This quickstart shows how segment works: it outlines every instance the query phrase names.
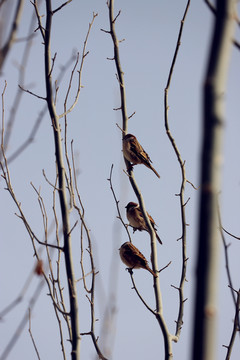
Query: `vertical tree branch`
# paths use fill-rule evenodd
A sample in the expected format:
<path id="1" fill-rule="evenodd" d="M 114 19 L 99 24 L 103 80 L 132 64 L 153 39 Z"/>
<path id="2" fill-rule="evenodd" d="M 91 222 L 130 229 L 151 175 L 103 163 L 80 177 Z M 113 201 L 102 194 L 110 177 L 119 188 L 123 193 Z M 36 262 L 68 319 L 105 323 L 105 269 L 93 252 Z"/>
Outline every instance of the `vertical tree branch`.
<path id="1" fill-rule="evenodd" d="M 115 26 L 115 22 L 120 14 L 120 10 L 116 17 L 114 17 L 114 0 L 110 0 L 109 5 L 109 11 L 110 33 L 113 41 L 114 47 L 114 58 L 116 66 L 120 90 L 121 103 L 123 136 L 127 133 L 128 121 L 126 102 L 126 96 L 125 89 L 123 72 L 121 66 L 119 52 L 119 42 L 116 35 Z M 156 306 L 155 316 L 161 328 L 164 340 L 164 346 L 165 352 L 164 359 L 167 360 L 172 358 L 172 340 L 176 340 L 175 337 L 170 334 L 165 321 L 163 314 L 162 300 L 160 286 L 159 277 L 154 278 L 154 292 L 155 296 Z M 129 162 L 125 158 L 126 168 L 130 170 L 128 170 L 129 180 L 134 191 L 138 199 L 139 203 L 141 209 L 151 237 L 151 257 L 153 270 L 155 273 L 158 271 L 157 256 L 156 240 L 156 236 L 149 219 L 145 207 L 143 197 L 137 184 L 135 179 L 134 174 Z"/>
<path id="2" fill-rule="evenodd" d="M 226 88 L 226 83 L 235 22 L 235 0 L 217 0 L 217 4 L 215 21 L 203 91 L 203 134 L 201 168 L 201 190 L 199 207 L 198 261 L 197 259 L 197 279 L 195 299 L 194 338 L 193 344 L 192 359 L 197 360 L 209 360 L 216 359 L 215 349 L 216 341 L 217 317 L 216 310 L 217 304 L 219 248 L 220 247 L 218 225 L 217 203 L 221 180 L 222 143 L 224 120 L 224 95 Z"/>
<path id="3" fill-rule="evenodd" d="M 228 346 L 223 346 L 227 348 L 226 360 L 230 360 L 231 355 L 233 347 L 237 332 L 239 332 L 239 320 L 240 302 L 240 290 L 238 290 L 237 293 L 236 305 L 235 310 L 235 314 L 233 327 L 231 336 L 230 341 Z"/>
<path id="4" fill-rule="evenodd" d="M 169 110 L 168 101 L 168 93 L 170 86 L 174 68 L 176 61 L 179 49 L 181 42 L 182 33 L 185 20 L 190 4 L 190 0 L 188 0 L 181 23 L 176 46 L 172 62 L 170 69 L 166 87 L 165 90 L 164 102 L 165 114 L 165 126 L 166 132 L 175 153 L 180 166 L 182 178 L 180 193 L 179 193 L 181 213 L 182 231 L 181 239 L 182 243 L 182 268 L 180 282 L 178 289 L 179 295 L 179 305 L 178 318 L 176 322 L 176 328 L 175 335 L 179 338 L 183 322 L 184 298 L 184 286 L 186 278 L 187 259 L 186 238 L 186 223 L 185 206 L 186 204 L 184 198 L 185 188 L 186 182 L 185 163 L 182 158 L 180 152 L 172 135 L 169 127 L 168 116 L 168 108 Z"/>
<path id="5" fill-rule="evenodd" d="M 110 32 L 112 39 L 114 47 L 114 58 L 117 71 L 118 79 L 120 88 L 121 108 L 123 123 L 123 136 L 127 133 L 128 121 L 127 109 L 126 104 L 126 96 L 124 80 L 124 74 L 121 65 L 119 51 L 119 42 L 116 35 L 115 26 L 115 22 L 118 15 L 115 19 L 114 16 L 114 0 L 110 0 L 110 3 L 108 4 L 109 8 L 109 14 Z M 120 15 L 120 12 L 117 14 Z"/>
<path id="6" fill-rule="evenodd" d="M 61 132 L 59 122 L 54 103 L 52 88 L 51 63 L 50 39 L 52 19 L 53 14 L 52 9 L 51 0 L 46 0 L 46 13 L 47 11 L 45 30 L 45 80 L 46 86 L 47 102 L 52 124 L 55 144 L 55 149 L 56 163 L 58 174 L 58 191 L 60 203 L 63 227 L 65 264 L 66 268 L 69 297 L 70 306 L 71 326 L 72 333 L 71 340 L 72 350 L 71 354 L 72 360 L 76 360 L 79 359 L 80 347 L 79 322 L 78 317 L 78 308 L 75 278 L 73 264 L 71 245 L 71 228 L 70 223 L 66 189 L 65 172 L 61 139 Z"/>

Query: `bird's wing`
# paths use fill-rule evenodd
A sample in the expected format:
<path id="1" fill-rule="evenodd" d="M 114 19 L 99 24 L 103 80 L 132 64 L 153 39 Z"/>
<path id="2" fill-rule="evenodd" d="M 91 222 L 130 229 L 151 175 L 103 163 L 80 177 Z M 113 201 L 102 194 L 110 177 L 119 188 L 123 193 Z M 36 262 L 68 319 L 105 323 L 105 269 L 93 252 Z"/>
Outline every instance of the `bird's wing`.
<path id="1" fill-rule="evenodd" d="M 154 230 L 156 225 L 154 220 L 148 212 L 147 213 L 147 214 L 151 223 L 151 225 L 153 226 Z M 138 214 L 140 218 L 144 220 L 143 214 L 140 208 L 140 207 L 135 210 L 138 211 Z"/>
<path id="2" fill-rule="evenodd" d="M 127 251 L 128 255 L 132 257 L 136 263 L 137 264 L 142 265 L 140 266 L 146 267 L 148 263 L 146 259 L 142 253 L 132 244 L 130 242 L 129 247 L 129 249 Z"/>
<path id="3" fill-rule="evenodd" d="M 147 214 L 152 225 L 155 230 L 155 226 L 157 226 L 155 223 L 154 219 L 152 217 L 148 212 Z"/>
<path id="4" fill-rule="evenodd" d="M 138 208 L 135 208 L 135 210 L 137 213 L 137 215 L 139 218 L 144 220 L 144 218 L 140 207 L 136 207 Z"/>
<path id="5" fill-rule="evenodd" d="M 152 162 L 149 156 L 142 147 L 139 143 L 138 141 L 131 141 L 131 151 L 140 159 L 144 162 L 150 163 Z"/>

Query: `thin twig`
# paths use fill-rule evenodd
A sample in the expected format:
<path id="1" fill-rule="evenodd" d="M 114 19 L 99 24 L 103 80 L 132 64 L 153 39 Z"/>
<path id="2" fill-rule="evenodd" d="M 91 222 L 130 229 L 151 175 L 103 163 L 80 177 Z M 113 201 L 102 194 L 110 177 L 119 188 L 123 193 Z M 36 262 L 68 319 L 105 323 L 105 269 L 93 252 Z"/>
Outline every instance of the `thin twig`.
<path id="1" fill-rule="evenodd" d="M 239 325 L 239 321 L 240 303 L 240 288 L 238 292 L 237 291 L 237 296 L 235 310 L 235 315 L 234 319 L 233 328 L 230 341 L 228 346 L 223 346 L 227 348 L 226 360 L 230 360 L 231 356 L 231 354 L 236 336 L 236 335 L 240 330 Z"/>
<path id="2" fill-rule="evenodd" d="M 39 29 L 41 33 L 43 41 L 45 41 L 45 30 L 42 25 L 42 21 L 41 20 L 42 16 L 40 16 L 38 9 L 38 5 L 37 0 L 34 0 L 34 2 L 31 1 L 31 2 L 34 7 L 36 15 L 38 22 L 38 28 L 34 31 L 37 31 Z"/>
<path id="3" fill-rule="evenodd" d="M 219 228 L 223 244 L 224 248 L 225 265 L 227 276 L 228 281 L 228 285 L 231 291 L 231 295 L 233 300 L 234 306 L 236 309 L 237 307 L 237 300 L 239 296 L 239 294 L 238 293 L 236 297 L 235 295 L 235 291 L 234 291 L 232 279 L 230 269 L 229 257 L 228 252 L 229 244 L 226 243 L 226 240 L 223 231 L 221 216 L 219 202 L 217 208 L 218 214 Z M 240 320 L 238 317 L 238 326 L 240 330 Z"/>
<path id="4" fill-rule="evenodd" d="M 44 100 L 46 101 L 46 97 L 41 97 L 43 96 L 38 95 L 27 89 L 25 89 L 20 85 L 18 85 L 21 90 L 29 94 L 34 96 L 35 97 L 39 99 Z"/>
<path id="5" fill-rule="evenodd" d="M 131 237 L 129 232 L 128 227 L 124 222 L 122 217 L 121 214 L 119 207 L 119 201 L 117 199 L 113 186 L 112 181 L 113 165 L 113 163 L 111 166 L 110 175 L 108 179 L 106 180 L 108 180 L 110 184 L 110 188 L 112 192 L 115 202 L 117 210 L 118 215 L 118 219 L 120 220 L 124 227 L 128 235 L 130 243 L 131 241 L 132 243 Z"/>
<path id="6" fill-rule="evenodd" d="M 124 74 L 121 66 L 119 50 L 119 42 L 117 38 L 115 27 L 115 23 L 120 13 L 115 17 L 114 14 L 114 0 L 110 0 L 108 5 L 109 11 L 110 34 L 112 38 L 114 49 L 114 58 L 117 71 L 117 78 L 119 85 L 121 102 L 122 118 L 122 126 L 123 132 L 122 136 L 127 133 L 128 125 L 128 121 L 126 101 L 126 96 L 124 80 Z M 147 215 L 144 203 L 143 198 L 135 180 L 132 168 L 130 167 L 130 163 L 124 158 L 125 163 L 128 170 L 128 177 L 132 187 L 137 197 L 146 223 L 151 237 L 151 253 L 152 267 L 155 274 L 158 270 L 157 258 L 156 235 L 154 230 Z M 154 278 L 154 291 L 156 303 L 156 311 L 154 314 L 162 331 L 164 339 L 165 355 L 165 359 L 169 359 L 172 358 L 172 337 L 169 332 L 165 321 L 163 316 L 162 301 L 160 287 L 159 277 Z"/>
<path id="7" fill-rule="evenodd" d="M 31 325 L 31 310 L 29 307 L 29 329 L 28 329 L 33 345 L 38 359 L 40 360 L 40 357 L 39 352 L 37 348 L 36 343 L 32 334 Z"/>
<path id="8" fill-rule="evenodd" d="M 78 101 L 80 95 L 81 87 L 82 89 L 81 81 L 82 71 L 85 58 L 87 56 L 88 52 L 86 52 L 86 48 L 88 40 L 91 30 L 93 24 L 95 19 L 98 15 L 98 14 L 93 13 L 93 17 L 91 22 L 90 22 L 87 34 L 85 39 L 83 48 L 82 53 L 82 57 L 80 67 L 78 71 L 79 74 L 78 79 L 78 86 L 74 101 L 72 105 L 65 111 L 60 116 L 59 114 L 59 119 L 63 117 L 72 111 L 76 105 Z M 71 80 L 69 83 L 69 89 L 70 91 L 71 84 Z"/>
<path id="9" fill-rule="evenodd" d="M 60 10 L 65 6 L 69 4 L 72 0 L 69 0 L 67 1 L 54 10 L 53 9 L 53 14 L 54 14 Z"/>
<path id="10" fill-rule="evenodd" d="M 184 24 L 186 17 L 190 4 L 190 0 L 188 0 L 181 23 L 180 27 L 176 46 L 168 77 L 167 84 L 165 90 L 164 104 L 165 114 L 165 127 L 167 135 L 170 141 L 177 158 L 181 171 L 182 178 L 181 182 L 181 186 L 179 195 L 180 201 L 181 220 L 182 226 L 182 234 L 180 238 L 182 239 L 182 268 L 179 289 L 179 305 L 178 318 L 176 322 L 176 329 L 175 334 L 177 338 L 179 338 L 183 322 L 184 298 L 183 292 L 184 286 L 186 279 L 186 269 L 187 265 L 186 258 L 187 258 L 186 251 L 186 226 L 185 205 L 188 203 L 184 201 L 185 186 L 186 182 L 185 163 L 182 159 L 179 151 L 175 141 L 172 135 L 169 127 L 168 116 L 169 105 L 168 104 L 168 93 L 170 86 L 173 73 L 179 50 Z"/>
<path id="11" fill-rule="evenodd" d="M 240 240 L 240 237 L 239 237 L 235 235 L 234 235 L 225 229 L 226 228 L 221 227 L 223 231 L 232 237 L 238 240 Z"/>
<path id="12" fill-rule="evenodd" d="M 129 272 L 133 286 L 133 288 L 135 291 L 137 295 L 146 308 L 153 314 L 156 315 L 155 311 L 148 305 L 141 295 L 136 286 L 135 281 L 133 276 L 133 272 L 131 269 Z"/>
<path id="13" fill-rule="evenodd" d="M 91 312 L 91 331 L 87 334 L 91 335 L 92 340 L 96 351 L 100 359 L 107 360 L 102 353 L 97 341 L 97 337 L 95 333 L 95 324 L 96 320 L 95 315 L 95 286 L 96 276 L 98 272 L 95 271 L 95 267 L 93 255 L 92 243 L 89 231 L 86 224 L 84 217 L 85 213 L 83 205 L 81 199 L 77 184 L 76 170 L 75 165 L 73 147 L 73 142 L 71 142 L 71 146 L 73 169 L 73 178 L 71 175 L 71 189 L 75 188 L 80 207 L 78 205 L 76 201 L 74 192 L 72 189 L 73 205 L 78 212 L 81 222 L 82 227 L 81 228 L 81 260 L 80 260 L 83 277 L 83 282 L 86 292 L 90 294 L 90 299 L 88 296 Z M 83 237 L 82 230 L 84 230 L 86 234 L 88 243 L 88 247 L 87 251 L 89 255 L 91 267 L 91 285 L 88 290 L 85 279 L 86 277 L 84 268 L 83 263 Z M 74 186 L 72 183 L 72 179 L 74 179 Z"/>

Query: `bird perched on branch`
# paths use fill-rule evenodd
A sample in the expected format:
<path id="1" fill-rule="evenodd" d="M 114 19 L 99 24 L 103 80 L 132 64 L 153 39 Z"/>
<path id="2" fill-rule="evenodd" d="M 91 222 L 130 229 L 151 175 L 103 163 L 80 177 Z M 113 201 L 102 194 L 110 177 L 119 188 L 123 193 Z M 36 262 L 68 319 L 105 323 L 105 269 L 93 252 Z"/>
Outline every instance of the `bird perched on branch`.
<path id="1" fill-rule="evenodd" d="M 140 231 L 145 230 L 149 232 L 147 225 L 144 219 L 143 214 L 140 207 L 137 203 L 133 202 L 129 202 L 125 208 L 126 208 L 126 215 L 130 225 L 133 227 L 134 231 L 138 230 Z M 156 237 L 160 244 L 162 244 L 162 242 L 160 238 L 157 233 L 156 225 L 153 219 L 150 214 L 147 213 L 149 219 L 152 226 L 155 231 Z"/>
<path id="2" fill-rule="evenodd" d="M 122 262 L 127 266 L 129 270 L 142 268 L 148 270 L 154 277 L 158 277 L 157 276 L 149 266 L 147 261 L 143 254 L 131 243 L 129 242 L 125 242 L 119 249 Z"/>
<path id="3" fill-rule="evenodd" d="M 123 137 L 123 152 L 124 156 L 128 161 L 132 163 L 132 165 L 143 164 L 149 168 L 156 174 L 159 179 L 161 177 L 160 176 L 156 170 L 155 170 L 151 164 L 152 162 L 150 158 L 139 143 L 135 136 L 131 134 L 128 134 Z"/>

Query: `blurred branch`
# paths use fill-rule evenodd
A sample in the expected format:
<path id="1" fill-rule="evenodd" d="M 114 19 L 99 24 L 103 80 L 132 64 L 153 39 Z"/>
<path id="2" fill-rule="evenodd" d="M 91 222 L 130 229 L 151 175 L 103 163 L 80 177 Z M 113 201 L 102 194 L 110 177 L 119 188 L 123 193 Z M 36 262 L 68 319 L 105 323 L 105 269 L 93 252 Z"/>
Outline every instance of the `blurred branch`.
<path id="1" fill-rule="evenodd" d="M 205 2 L 208 7 L 212 12 L 212 13 L 216 15 L 216 9 L 214 5 L 213 6 L 209 0 L 205 0 Z"/>
<path id="2" fill-rule="evenodd" d="M 2 310 L 0 312 L 0 320 L 3 320 L 4 316 L 5 316 L 21 302 L 24 297 L 25 293 L 26 293 L 29 286 L 34 275 L 34 269 L 32 269 L 27 278 L 18 296 L 8 305 Z"/>
<path id="3" fill-rule="evenodd" d="M 205 0 L 205 2 L 208 7 L 215 16 L 216 16 L 217 11 L 215 6 L 212 4 L 211 3 L 209 0 Z M 234 39 L 233 40 L 232 39 L 233 43 L 235 46 L 236 47 L 240 50 L 240 43 Z M 238 25 L 239 26 L 240 26 L 240 22 L 238 18 L 237 17 L 236 15 L 235 18 L 235 19 Z"/>
<path id="4" fill-rule="evenodd" d="M 29 318 L 29 307 L 32 311 L 38 299 L 42 289 L 45 283 L 44 279 L 41 279 L 33 295 L 30 299 L 28 308 L 25 312 L 18 326 L 10 340 L 0 356 L 0 360 L 5 360 L 8 356 L 11 351 L 14 347 L 20 335 L 28 322 Z"/>
<path id="5" fill-rule="evenodd" d="M 44 224 L 45 234 L 45 242 L 41 242 L 36 236 L 30 226 L 21 208 L 21 204 L 17 199 L 11 184 L 10 173 L 9 171 L 7 159 L 5 154 L 4 133 L 5 128 L 4 123 L 4 96 L 6 88 L 6 82 L 5 87 L 2 96 L 2 120 L 1 143 L 1 151 L 4 163 L 0 162 L 1 169 L 3 174 L 1 175 L 5 182 L 7 187 L 6 190 L 8 190 L 20 213 L 20 215 L 17 215 L 22 221 L 31 239 L 34 251 L 34 255 L 36 256 L 38 261 L 40 262 L 39 254 L 36 248 L 34 240 L 36 240 L 43 245 L 48 246 L 47 242 L 47 232 L 46 228 L 47 224 Z M 22 290 L 17 298 L 0 313 L 1 317 L 13 309 L 22 299 L 31 281 L 33 272 L 31 272 Z M 38 193 L 39 201 L 42 213 L 43 221 L 46 216 L 46 211 L 44 210 L 44 206 L 43 201 L 40 197 L 39 192 L 34 188 L 37 193 Z M 50 284 L 48 280 L 42 269 L 41 275 L 43 273 L 45 279 L 48 285 L 51 294 Z M 15 342 L 12 339 L 10 342 L 11 346 L 13 346 Z M 6 354 L 9 351 L 7 345 Z M 52 248 L 56 246 L 53 246 L 49 244 Z M 21 331 L 23 328 L 21 326 Z"/>
<path id="6" fill-rule="evenodd" d="M 17 199 L 11 184 L 10 174 L 9 170 L 6 156 L 4 150 L 4 145 L 2 141 L 1 147 L 4 161 L 4 166 L 2 162 L 0 162 L 0 164 L 3 174 L 1 175 L 5 182 L 7 186 L 6 190 L 8 190 L 20 213 L 20 215 L 16 214 L 23 222 L 24 225 L 30 237 L 34 251 L 34 257 L 35 255 L 38 261 L 40 260 L 38 251 L 37 251 L 35 243 L 35 239 L 39 244 L 46 246 L 47 247 L 56 248 L 60 250 L 62 250 L 63 249 L 55 245 L 40 241 L 33 231 L 22 210 L 21 205 L 21 204 Z M 45 274 L 43 274 L 46 281 L 48 285 L 50 293 L 50 295 L 52 298 L 54 304 L 58 309 L 61 313 L 66 313 L 61 309 L 60 309 L 54 299 L 54 297 L 52 294 L 49 282 Z M 4 120 L 2 120 L 2 134 L 4 131 Z M 2 140 L 4 138 L 3 134 L 2 136 Z"/>
<path id="7" fill-rule="evenodd" d="M 232 46 L 232 40 L 234 35 L 236 8 L 236 4 L 235 0 L 217 0 L 216 5 L 216 14 L 213 29 L 206 72 L 204 80 L 203 95 L 203 134 L 201 150 L 201 174 L 199 212 L 198 252 L 196 280 L 194 325 L 193 338 L 192 359 L 197 360 L 211 360 L 216 358 L 217 304 L 220 242 L 218 229 L 219 223 L 217 210 L 219 193 L 221 184 L 222 146 L 222 142 L 224 127 L 224 104 L 228 74 L 228 70 Z"/>
<path id="8" fill-rule="evenodd" d="M 186 279 L 187 258 L 186 239 L 186 223 L 185 206 L 187 203 L 184 198 L 185 188 L 186 182 L 185 163 L 182 159 L 180 152 L 172 135 L 169 127 L 168 114 L 169 107 L 168 102 L 168 94 L 170 87 L 174 69 L 178 54 L 181 42 L 182 34 L 185 21 L 190 4 L 190 0 L 188 0 L 181 23 L 180 27 L 176 46 L 169 72 L 167 83 L 165 90 L 164 102 L 165 118 L 165 126 L 166 132 L 175 153 L 181 170 L 181 186 L 179 195 L 180 203 L 181 218 L 182 228 L 182 234 L 180 239 L 182 240 L 182 268 L 180 282 L 178 289 L 179 297 L 179 305 L 178 318 L 176 322 L 176 329 L 175 334 L 179 340 L 183 322 L 184 306 L 185 301 L 184 296 L 184 287 Z"/>
<path id="9" fill-rule="evenodd" d="M 23 93 L 19 87 L 18 86 L 15 96 L 13 100 L 9 118 L 7 122 L 4 141 L 5 148 L 5 152 L 8 152 L 7 151 L 11 136 L 13 133 L 12 129 L 15 122 L 17 111 L 19 107 L 22 97 Z M 23 84 L 25 80 L 26 68 L 30 54 L 30 52 L 32 44 L 32 38 L 29 38 L 26 43 L 23 52 L 22 59 L 18 67 L 18 82 L 19 84 Z M 35 22 L 35 18 L 33 13 L 28 31 L 29 37 L 32 33 Z M 10 159 L 8 157 L 8 163 L 10 163 Z"/>
<path id="10" fill-rule="evenodd" d="M 28 137 L 8 158 L 8 164 L 9 164 L 13 161 L 33 142 L 42 122 L 46 113 L 48 109 L 47 105 L 45 105 L 40 112 L 36 120 Z M 60 84 L 66 71 L 75 59 L 75 55 L 72 55 L 65 65 L 61 67 L 59 74 L 57 78 L 58 84 Z M 8 125 L 10 121 L 11 122 L 11 126 L 10 127 L 12 128 L 13 121 L 11 117 L 11 116 L 15 117 L 15 110 L 17 109 L 12 108 L 11 112 L 12 111 L 14 110 L 14 114 L 10 115 L 10 120 L 8 121 Z M 5 137 L 5 143 L 6 141 L 6 135 Z M 22 92 L 20 89 L 19 92 L 20 90 L 22 94 Z M 16 97 L 17 99 L 17 94 Z"/>
<path id="11" fill-rule="evenodd" d="M 25 0 L 18 0 L 16 8 L 14 17 L 10 31 L 8 38 L 5 44 L 0 50 L 0 72 L 1 72 L 5 61 L 10 50 L 15 41 L 16 35 L 20 22 L 22 12 L 24 1 Z"/>
<path id="12" fill-rule="evenodd" d="M 39 240 L 33 231 L 24 214 L 21 207 L 21 204 L 17 199 L 14 192 L 11 182 L 10 174 L 8 166 L 8 162 L 5 154 L 4 135 L 5 128 L 4 121 L 4 96 L 6 88 L 6 81 L 4 90 L 2 94 L 2 121 L 1 142 L 1 153 L 3 160 L 4 161 L 0 161 L 0 166 L 2 170 L 2 174 L 1 175 L 5 182 L 7 187 L 5 188 L 9 193 L 16 205 L 20 213 L 20 215 L 16 214 L 23 222 L 28 233 L 31 239 L 34 251 L 34 254 L 37 258 L 39 260 L 38 254 L 36 248 L 34 240 L 37 240 L 39 243 Z"/>

